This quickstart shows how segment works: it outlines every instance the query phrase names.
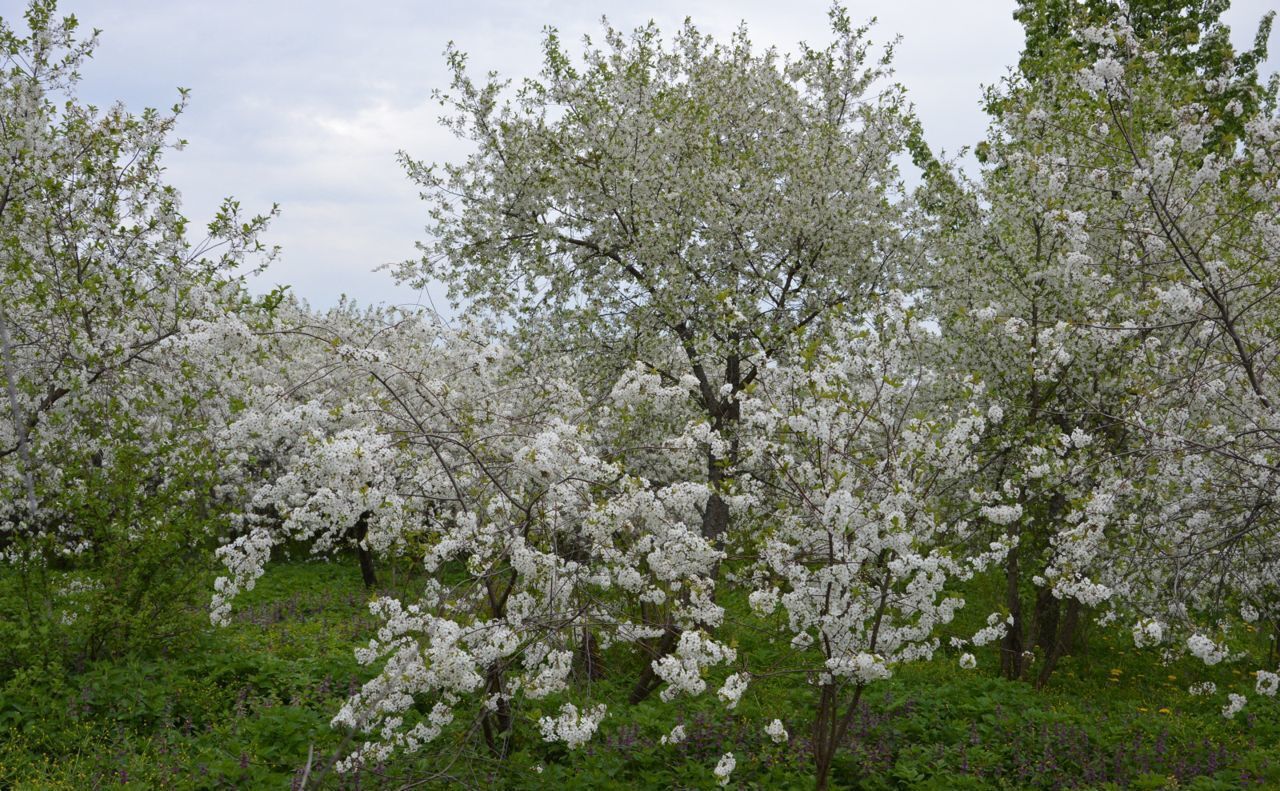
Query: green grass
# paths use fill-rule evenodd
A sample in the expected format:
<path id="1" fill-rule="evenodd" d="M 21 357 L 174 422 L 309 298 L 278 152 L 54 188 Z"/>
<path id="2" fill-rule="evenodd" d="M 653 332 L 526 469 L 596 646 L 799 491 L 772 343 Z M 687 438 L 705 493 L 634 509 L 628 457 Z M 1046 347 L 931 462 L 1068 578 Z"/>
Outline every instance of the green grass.
<path id="1" fill-rule="evenodd" d="M 232 626 L 212 629 L 202 609 L 190 611 L 192 639 L 180 653 L 89 664 L 79 673 L 12 672 L 0 688 L 0 788 L 288 788 L 312 757 L 308 788 L 398 788 L 413 780 L 430 780 L 417 787 L 620 789 L 713 787 L 712 768 L 722 752 L 733 751 L 739 760 L 732 788 L 809 789 L 812 783 L 804 737 L 814 690 L 794 679 L 753 682 L 737 711 L 729 714 L 711 696 L 663 704 L 656 696 L 633 708 L 625 700 L 639 663 L 606 654 L 609 674 L 594 691 L 612 711 L 594 742 L 575 752 L 539 740 L 536 719 L 558 708 L 558 700 L 528 702 L 518 711 L 513 754 L 501 764 L 476 751 L 460 725 L 446 732 L 430 751 L 349 777 L 326 770 L 346 738 L 327 725 L 347 694 L 373 671 L 356 665 L 352 653 L 375 629 L 354 562 L 278 562 L 237 605 Z M 1226 691 L 1252 692 L 1246 665 L 1206 668 L 1186 659 L 1164 667 L 1155 652 L 1135 650 L 1125 631 L 1091 627 L 1082 652 L 1065 658 L 1047 691 L 997 678 L 994 649 L 980 649 L 978 670 L 960 670 L 954 652 L 941 650 L 933 661 L 901 668 L 893 679 L 875 685 L 834 770 L 835 787 L 852 789 L 1175 788 L 1191 789 L 1280 788 L 1280 713 L 1274 703 L 1252 695 L 1246 710 L 1228 722 L 1219 713 Z M 785 641 L 743 627 L 730 636 L 754 659 L 789 651 Z M 792 743 L 775 746 L 759 727 L 773 717 L 784 720 Z M 1218 683 L 1219 694 L 1202 699 L 1187 694 L 1189 682 L 1208 679 Z M 684 722 L 690 739 L 674 748 L 658 741 L 677 722 Z M 958 631 L 980 622 L 987 611 L 974 601 Z M 725 601 L 732 614 L 746 612 L 740 601 Z M 989 593 L 979 587 L 969 594 L 979 601 Z"/>

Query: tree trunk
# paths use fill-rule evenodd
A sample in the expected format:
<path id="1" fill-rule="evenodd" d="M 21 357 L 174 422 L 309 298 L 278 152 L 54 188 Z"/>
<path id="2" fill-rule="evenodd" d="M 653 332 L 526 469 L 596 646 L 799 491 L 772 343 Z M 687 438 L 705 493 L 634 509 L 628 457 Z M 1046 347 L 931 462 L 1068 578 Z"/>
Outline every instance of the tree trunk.
<path id="1" fill-rule="evenodd" d="M 490 668 L 486 674 L 486 690 L 489 694 L 498 696 L 496 710 L 482 714 L 482 729 L 486 745 L 495 758 L 503 759 L 510 753 L 512 730 L 512 714 L 509 700 L 503 696 L 502 672 L 499 667 L 495 666 Z"/>
<path id="2" fill-rule="evenodd" d="M 722 537 L 728 528 L 729 522 L 729 514 L 727 506 L 718 491 L 713 491 L 709 497 L 703 517 L 702 530 L 704 538 L 718 546 L 722 543 Z"/>
<path id="3" fill-rule="evenodd" d="M 581 642 L 579 648 L 579 660 L 584 675 L 587 680 L 599 680 L 605 677 L 604 668 L 598 642 L 589 626 L 583 626 Z"/>
<path id="4" fill-rule="evenodd" d="M 1031 648 L 1041 647 L 1045 652 L 1050 651 L 1055 643 L 1058 630 L 1061 611 L 1061 603 L 1048 588 L 1038 588 L 1036 594 L 1036 598 L 1032 621 L 1030 627 L 1031 638 L 1029 644 Z"/>
<path id="5" fill-rule="evenodd" d="M 1040 587 L 1036 589 L 1036 595 L 1032 620 L 1030 627 L 1030 639 L 1027 648 L 1041 648 L 1046 654 L 1053 650 L 1056 643 L 1062 614 L 1062 604 L 1049 588 Z M 1046 523 L 1052 530 L 1067 508 L 1067 498 L 1062 492 L 1056 492 L 1050 500 Z M 1069 433 L 1070 425 L 1059 425 L 1059 429 L 1064 433 Z M 1037 570 L 1043 566 L 1042 561 L 1037 561 Z"/>
<path id="6" fill-rule="evenodd" d="M 27 442 L 29 431 L 26 418 L 17 395 L 17 379 L 6 315 L 0 306 L 0 351 L 4 355 L 0 359 L 4 367 L 6 386 L 17 444 L 19 459 L 22 464 L 24 485 L 30 522 L 27 526 L 28 532 L 33 534 L 37 531 L 38 503 L 34 486 L 34 468 Z"/>
<path id="7" fill-rule="evenodd" d="M 815 769 L 815 787 L 820 791 L 824 791 L 828 786 L 833 751 L 828 738 L 835 714 L 834 697 L 834 684 L 824 684 L 821 689 L 819 704 L 813 727 L 813 753 Z"/>
<path id="8" fill-rule="evenodd" d="M 1012 619 L 1012 624 L 1006 624 L 1007 632 L 1001 643 L 1001 667 L 1003 675 L 1008 679 L 1015 680 L 1021 679 L 1024 671 L 1023 660 L 1024 651 L 1022 610 L 1019 590 L 1020 584 L 1019 547 L 1015 546 L 1009 552 L 1006 562 L 1006 606 Z"/>
<path id="9" fill-rule="evenodd" d="M 736 430 L 741 412 L 737 396 L 742 382 L 741 361 L 737 354 L 730 354 L 726 360 L 725 373 L 725 382 L 731 389 L 730 396 L 713 399 L 706 405 L 714 430 L 728 434 L 729 448 L 726 458 L 719 458 L 709 447 L 707 451 L 707 479 L 711 492 L 703 517 L 702 536 L 717 546 L 721 546 L 730 522 L 728 508 L 722 497 L 726 470 L 731 471 L 738 459 L 739 447 Z"/>
<path id="10" fill-rule="evenodd" d="M 662 682 L 653 668 L 653 661 L 669 654 L 674 649 L 680 633 L 680 631 L 668 614 L 664 627 L 664 632 L 656 649 L 651 655 L 651 661 L 646 663 L 629 696 L 629 702 L 633 705 L 643 702 Z"/>
<path id="11" fill-rule="evenodd" d="M 1041 669 L 1036 681 L 1036 689 L 1043 689 L 1047 684 L 1060 658 L 1070 651 L 1079 622 L 1080 604 L 1075 598 L 1067 600 L 1063 617 L 1060 626 L 1056 631 L 1052 644 L 1047 650 L 1044 664 Z"/>
<path id="12" fill-rule="evenodd" d="M 365 511 L 360 516 L 353 528 L 352 533 L 356 543 L 356 551 L 363 581 L 366 588 L 371 589 L 377 587 L 377 581 L 373 556 L 365 543 L 368 530 L 368 519 L 371 515 L 370 511 Z"/>
<path id="13" fill-rule="evenodd" d="M 818 791 L 826 791 L 829 787 L 831 769 L 840 744 L 848 733 L 866 685 L 860 683 L 855 685 L 854 694 L 842 716 L 838 708 L 839 702 L 836 686 L 832 684 L 824 685 L 820 697 L 818 714 L 815 720 L 813 735 L 813 752 L 815 764 L 815 786 Z"/>

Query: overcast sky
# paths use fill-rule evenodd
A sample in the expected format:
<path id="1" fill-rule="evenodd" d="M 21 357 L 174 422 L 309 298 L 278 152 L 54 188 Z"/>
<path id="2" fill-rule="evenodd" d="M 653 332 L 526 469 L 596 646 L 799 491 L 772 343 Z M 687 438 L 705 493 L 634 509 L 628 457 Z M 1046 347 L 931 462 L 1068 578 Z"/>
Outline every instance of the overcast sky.
<path id="1" fill-rule="evenodd" d="M 76 14 L 84 27 L 103 29 L 99 50 L 84 70 L 81 98 L 102 105 L 121 98 L 133 109 L 171 106 L 181 85 L 193 93 L 178 130 L 190 146 L 168 157 L 168 178 L 183 193 L 186 215 L 204 224 L 223 195 L 235 195 L 246 209 L 261 211 L 277 201 L 283 209 L 268 238 L 283 248 L 281 259 L 252 285 L 260 291 L 282 282 L 316 306 L 332 305 L 344 293 L 362 302 L 434 303 L 446 309 L 441 288 L 423 293 L 396 285 L 387 273 L 372 271 L 380 264 L 415 257 L 414 242 L 423 237 L 424 206 L 395 160 L 398 149 L 430 162 L 458 160 L 467 150 L 436 122 L 441 109 L 430 97 L 432 89 L 448 86 L 442 53 L 450 40 L 470 54 L 472 67 L 519 78 L 538 72 L 543 26 L 556 26 L 567 44 L 598 31 L 602 13 L 615 27 L 630 29 L 651 19 L 670 32 L 688 15 L 705 31 L 723 38 L 744 20 L 756 44 L 793 52 L 795 42 L 826 43 L 828 0 L 659 0 L 655 2 L 512 0 L 365 0 L 359 3 L 336 0 L 61 0 L 60 11 Z M 953 150 L 981 139 L 986 123 L 978 105 L 982 85 L 996 82 L 1015 61 L 1023 40 L 1009 0 L 865 0 L 848 4 L 853 19 L 879 18 L 872 39 L 881 42 L 902 34 L 896 60 L 897 78 L 907 86 L 933 146 Z M 1259 18 L 1276 0 L 1236 0 L 1228 16 L 1238 46 L 1250 42 Z M 17 24 L 24 0 L 0 0 L 0 15 Z"/>

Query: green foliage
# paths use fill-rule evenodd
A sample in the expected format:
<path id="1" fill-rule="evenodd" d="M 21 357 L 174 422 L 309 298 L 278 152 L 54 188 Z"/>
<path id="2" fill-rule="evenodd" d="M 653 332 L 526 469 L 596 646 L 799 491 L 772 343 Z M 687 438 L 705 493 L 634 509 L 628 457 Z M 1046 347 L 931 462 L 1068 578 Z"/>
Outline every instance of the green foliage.
<path id="1" fill-rule="evenodd" d="M 80 553 L 60 552 L 55 539 L 24 544 L 52 561 L 15 564 L 0 575 L 0 591 L 15 598 L 14 617 L 0 623 L 0 679 L 24 666 L 73 669 L 103 658 L 149 656 L 184 650 L 192 641 L 188 612 L 207 598 L 213 570 L 210 531 L 215 525 L 207 502 L 189 498 L 188 491 L 208 488 L 209 464 L 171 467 L 168 479 L 157 483 L 147 450 L 118 443 L 112 465 L 100 465 L 87 458 L 81 466 L 67 465 L 73 477 L 62 499 L 62 513 L 68 521 L 91 527 L 83 536 L 89 547 Z"/>
<path id="2" fill-rule="evenodd" d="M 14 736 L 0 743 L 0 787 L 82 788 L 122 783 L 139 788 L 283 787 L 312 754 L 316 771 L 342 741 L 342 734 L 330 730 L 327 721 L 353 685 L 363 680 L 351 654 L 351 645 L 371 627 L 362 614 L 364 598 L 357 576 L 324 564 L 287 565 L 279 575 L 264 580 L 263 591 L 245 596 L 245 611 L 230 629 L 216 630 L 209 626 L 203 599 L 181 610 L 180 626 L 188 638 L 182 650 L 149 658 L 136 655 L 88 662 L 79 670 L 24 668 L 6 676 L 0 689 L 0 728 Z M 8 589 L 0 604 L 7 611 L 21 603 Z"/>
<path id="3" fill-rule="evenodd" d="M 1060 78 L 1088 65 L 1096 54 L 1078 35 L 1087 27 L 1103 27 L 1110 20 L 1124 18 L 1139 39 L 1161 41 L 1164 62 L 1184 86 L 1198 86 L 1205 78 L 1222 76 L 1230 78 L 1230 87 L 1209 97 L 1195 97 L 1206 101 L 1224 125 L 1223 140 L 1233 141 L 1242 129 L 1236 115 L 1223 111 L 1231 101 L 1240 101 L 1248 115 L 1261 103 L 1265 107 L 1275 100 L 1275 84 L 1268 89 L 1260 85 L 1259 68 L 1267 58 L 1267 45 L 1274 19 L 1274 10 L 1260 19 L 1252 48 L 1237 53 L 1230 41 L 1230 30 L 1220 19 L 1230 0 L 1132 0 L 1122 4 L 1113 0 L 1020 0 L 1014 16 L 1025 29 L 1025 44 L 1019 63 L 1019 74 L 1031 84 Z M 997 100 L 988 106 L 998 114 L 1002 105 Z"/>
<path id="4" fill-rule="evenodd" d="M 683 704 L 677 713 L 655 698 L 633 707 L 624 703 L 635 669 L 606 655 L 608 674 L 600 683 L 612 711 L 594 742 L 574 752 L 537 736 L 537 717 L 560 705 L 554 697 L 517 718 L 514 751 L 503 763 L 469 751 L 447 733 L 428 753 L 405 756 L 358 777 L 337 775 L 326 768 L 344 750 L 345 736 L 327 725 L 333 712 L 370 671 L 355 664 L 351 650 L 373 626 L 363 612 L 367 595 L 347 563 L 294 562 L 275 565 L 244 600 L 231 627 L 214 631 L 201 608 L 185 612 L 193 643 L 180 653 L 152 658 L 127 657 L 87 663 L 79 674 L 26 668 L 8 676 L 0 688 L 0 729 L 12 735 L 0 743 L 0 787 L 79 789 L 96 785 L 180 788 L 283 787 L 301 776 L 311 754 L 310 788 L 396 788 L 413 779 L 430 788 L 485 785 L 514 789 L 656 789 L 713 787 L 711 768 L 721 753 L 733 750 L 739 759 L 733 787 L 756 789 L 811 789 L 813 772 L 804 748 L 811 696 L 795 679 L 757 679 L 735 713 L 703 698 Z M 1189 658 L 1164 667 L 1151 652 L 1136 650 L 1124 630 L 1098 628 L 1080 651 L 1064 659 L 1054 685 L 1045 691 L 997 678 L 995 648 L 982 652 L 978 671 L 962 671 L 949 651 L 924 664 L 904 666 L 896 677 L 875 687 L 833 769 L 833 787 L 869 791 L 908 789 L 1223 789 L 1275 787 L 1280 780 L 1280 715 L 1268 707 L 1227 720 L 1220 717 L 1221 695 L 1198 699 L 1187 694 L 1187 680 L 1206 676 Z M 727 597 L 734 642 L 765 664 L 793 650 L 753 624 L 743 600 Z M 998 581 L 977 579 L 967 591 L 970 619 L 995 602 Z M 1252 685 L 1237 667 L 1219 666 L 1207 675 L 1224 691 Z M 776 745 L 754 725 L 765 714 L 782 717 L 792 739 Z M 690 735 L 679 745 L 662 745 L 659 740 L 678 721 Z M 0 603 L 7 611 L 18 604 L 8 590 Z"/>

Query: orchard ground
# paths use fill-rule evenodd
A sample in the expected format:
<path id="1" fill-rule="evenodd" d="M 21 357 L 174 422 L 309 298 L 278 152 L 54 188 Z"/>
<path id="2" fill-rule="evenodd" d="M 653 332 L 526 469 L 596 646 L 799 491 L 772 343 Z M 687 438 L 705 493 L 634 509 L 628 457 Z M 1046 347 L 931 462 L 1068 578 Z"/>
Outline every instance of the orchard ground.
<path id="1" fill-rule="evenodd" d="M 328 725 L 334 710 L 377 669 L 357 665 L 352 652 L 376 629 L 353 558 L 294 560 L 272 565 L 254 591 L 242 595 L 229 628 L 210 628 L 204 599 L 190 601 L 190 638 L 161 655 L 90 664 L 74 675 L 31 669 L 7 681 L 0 693 L 0 787 L 20 789 L 154 788 L 298 788 L 381 788 L 662 789 L 715 787 L 712 767 L 726 750 L 738 758 L 731 788 L 811 789 L 812 767 L 805 731 L 813 696 L 804 685 L 755 680 L 735 712 L 706 697 L 669 704 L 654 697 L 632 708 L 625 699 L 638 669 L 633 658 L 607 654 L 600 698 L 611 711 L 595 740 L 575 752 L 539 739 L 537 718 L 559 705 L 554 697 L 518 711 L 514 754 L 500 763 L 474 750 L 461 729 L 449 730 L 425 752 L 344 776 L 328 768 L 350 737 Z M 996 646 L 979 649 L 976 670 L 961 669 L 956 651 L 940 650 L 932 661 L 901 666 L 891 680 L 873 686 L 833 770 L 834 787 L 853 789 L 1224 789 L 1280 787 L 1280 713 L 1272 706 L 1247 707 L 1231 720 L 1221 716 L 1223 692 L 1254 686 L 1245 667 L 1225 663 L 1209 669 L 1190 656 L 1163 666 L 1156 652 L 1136 650 L 1128 630 L 1090 624 L 1045 691 L 999 678 Z M 746 602 L 728 599 L 730 640 L 757 657 L 791 650 L 785 642 L 751 630 Z M 999 598 L 1001 581 L 991 578 L 972 583 L 955 629 L 974 631 Z M 383 594 L 408 595 L 418 582 L 408 564 L 386 570 Z M 752 723 L 781 712 L 790 737 L 779 745 Z M 1219 693 L 1196 697 L 1187 691 L 1192 680 L 1213 680 Z M 688 738 L 675 746 L 660 741 L 679 722 Z M 4 589 L 3 610 L 18 606 L 14 590 Z M 1266 639 L 1255 633 L 1256 650 L 1266 652 Z"/>

